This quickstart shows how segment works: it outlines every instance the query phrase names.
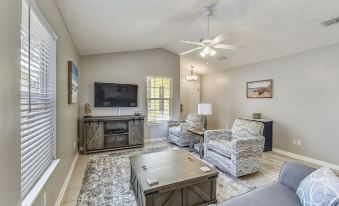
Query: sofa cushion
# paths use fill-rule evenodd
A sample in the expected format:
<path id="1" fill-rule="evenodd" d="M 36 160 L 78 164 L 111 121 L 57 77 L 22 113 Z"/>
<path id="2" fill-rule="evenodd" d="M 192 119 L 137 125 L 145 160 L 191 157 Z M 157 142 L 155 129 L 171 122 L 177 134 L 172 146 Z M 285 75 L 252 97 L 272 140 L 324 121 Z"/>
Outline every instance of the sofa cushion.
<path id="1" fill-rule="evenodd" d="M 169 133 L 176 136 L 180 136 L 181 134 L 181 129 L 180 125 L 178 126 L 174 126 L 169 128 Z"/>
<path id="2" fill-rule="evenodd" d="M 226 140 L 221 138 L 211 138 L 208 142 L 208 148 L 219 154 L 229 158 L 231 157 L 231 151 L 232 147 L 231 145 L 231 141 Z"/>
<path id="3" fill-rule="evenodd" d="M 295 191 L 284 185 L 279 183 L 274 183 L 270 185 L 262 188 L 257 189 L 253 191 L 237 197 L 220 204 L 220 206 L 303 206 L 295 193 Z"/>
<path id="4" fill-rule="evenodd" d="M 339 179 L 330 168 L 323 167 L 313 172 L 304 179 L 301 182 L 298 188 L 296 193 L 304 206 L 312 205 L 323 206 L 335 206 L 339 205 Z"/>
<path id="5" fill-rule="evenodd" d="M 232 138 L 236 138 L 236 139 L 240 138 L 244 139 L 255 136 L 262 136 L 263 134 L 263 130 L 264 126 L 263 123 L 259 122 L 241 119 L 236 119 L 233 124 L 232 129 Z"/>

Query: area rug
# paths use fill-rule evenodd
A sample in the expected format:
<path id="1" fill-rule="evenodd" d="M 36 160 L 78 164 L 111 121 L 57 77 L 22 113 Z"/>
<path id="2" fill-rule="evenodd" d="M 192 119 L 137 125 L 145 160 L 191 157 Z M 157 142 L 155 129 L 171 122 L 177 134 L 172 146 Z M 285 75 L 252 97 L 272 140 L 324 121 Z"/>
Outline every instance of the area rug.
<path id="1" fill-rule="evenodd" d="M 136 149 L 125 151 L 100 154 L 94 154 L 90 155 L 83 181 L 82 186 L 77 202 L 77 206 L 137 206 L 133 191 L 131 190 L 129 181 L 130 175 L 130 166 L 129 157 L 135 155 L 156 152 L 164 151 L 172 149 L 180 149 L 175 146 L 168 144 L 170 145 L 166 145 Z M 226 173 L 220 172 L 217 181 L 217 197 L 218 203 L 224 202 L 224 201 L 255 189 L 255 187 L 250 185 L 244 181 L 232 177 Z"/>

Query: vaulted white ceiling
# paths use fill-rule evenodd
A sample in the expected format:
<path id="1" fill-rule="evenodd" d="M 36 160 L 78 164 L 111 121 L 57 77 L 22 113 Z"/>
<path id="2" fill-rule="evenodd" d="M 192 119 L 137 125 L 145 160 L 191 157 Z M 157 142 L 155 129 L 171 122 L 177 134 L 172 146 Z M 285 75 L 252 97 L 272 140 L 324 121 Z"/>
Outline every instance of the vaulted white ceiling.
<path id="1" fill-rule="evenodd" d="M 182 66 L 188 68 L 193 65 L 197 68 L 197 72 L 204 74 L 223 69 L 232 68 L 278 57 L 339 42 L 339 24 L 325 27 L 320 23 L 331 18 L 339 16 L 339 0 L 333 0 L 199 0 L 56 0 L 58 6 L 77 48 L 82 55 L 91 54 L 127 51 L 157 48 L 164 48 L 177 54 L 195 47 L 179 43 L 179 40 L 199 41 L 201 37 L 206 36 L 206 19 L 202 13 L 202 8 L 209 6 L 216 3 L 214 15 L 211 19 L 211 33 L 214 37 L 219 34 L 225 34 L 229 36 L 223 43 L 239 45 L 241 49 L 237 51 L 217 51 L 217 55 L 207 60 L 200 57 L 198 51 L 181 57 Z M 222 61 L 222 57 L 228 57 Z"/>

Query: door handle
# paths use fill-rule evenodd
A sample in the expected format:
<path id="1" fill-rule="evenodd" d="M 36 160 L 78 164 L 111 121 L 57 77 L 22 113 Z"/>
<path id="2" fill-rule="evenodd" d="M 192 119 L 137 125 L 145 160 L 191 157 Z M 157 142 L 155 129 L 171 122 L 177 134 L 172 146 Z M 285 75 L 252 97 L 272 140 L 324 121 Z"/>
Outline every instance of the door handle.
<path id="1" fill-rule="evenodd" d="M 184 109 L 183 108 L 183 104 L 180 104 L 180 113 L 182 113 Z"/>

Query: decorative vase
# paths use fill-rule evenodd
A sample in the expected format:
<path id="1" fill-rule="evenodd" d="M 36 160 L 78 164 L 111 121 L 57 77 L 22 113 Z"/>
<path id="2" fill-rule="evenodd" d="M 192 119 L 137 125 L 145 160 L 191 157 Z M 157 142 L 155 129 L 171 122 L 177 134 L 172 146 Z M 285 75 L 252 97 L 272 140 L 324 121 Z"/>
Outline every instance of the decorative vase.
<path id="1" fill-rule="evenodd" d="M 253 113 L 252 115 L 253 119 L 261 119 L 262 114 L 260 113 Z"/>

